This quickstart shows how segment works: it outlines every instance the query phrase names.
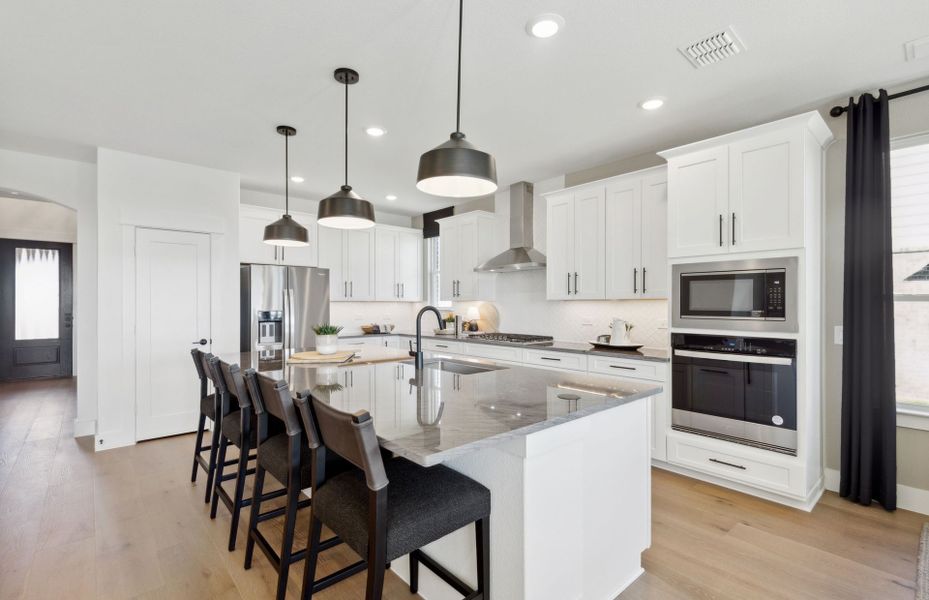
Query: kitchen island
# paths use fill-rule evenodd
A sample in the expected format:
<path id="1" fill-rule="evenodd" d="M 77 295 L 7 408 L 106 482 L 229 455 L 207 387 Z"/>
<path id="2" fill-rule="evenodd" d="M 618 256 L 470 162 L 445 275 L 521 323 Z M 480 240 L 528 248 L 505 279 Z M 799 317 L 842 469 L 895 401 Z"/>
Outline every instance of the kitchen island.
<path id="1" fill-rule="evenodd" d="M 562 600 L 572 598 L 613 599 L 641 573 L 641 553 L 650 545 L 650 472 L 647 398 L 662 391 L 660 386 L 616 378 L 468 361 L 428 353 L 425 368 L 418 371 L 395 350 L 365 349 L 351 362 L 338 366 L 290 364 L 279 356 L 261 359 L 256 353 L 240 355 L 240 365 L 273 377 L 286 379 L 295 393 L 304 390 L 344 411 L 370 411 L 382 448 L 426 467 L 442 463 L 477 480 L 491 489 L 491 597 L 503 599 Z M 473 530 L 464 528 L 426 547 L 424 551 L 472 586 L 476 581 Z M 421 569 L 419 594 L 429 600 L 457 599 L 461 597 L 426 569 Z M 392 568 L 408 581 L 407 557 L 393 561 Z"/>

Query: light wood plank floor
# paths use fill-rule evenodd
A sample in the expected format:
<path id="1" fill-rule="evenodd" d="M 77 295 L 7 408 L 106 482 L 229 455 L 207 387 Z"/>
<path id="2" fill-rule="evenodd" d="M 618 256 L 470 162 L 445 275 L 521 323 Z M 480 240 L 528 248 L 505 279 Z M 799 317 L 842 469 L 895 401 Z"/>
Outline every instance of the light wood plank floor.
<path id="1" fill-rule="evenodd" d="M 238 550 L 231 554 L 225 550 L 229 519 L 223 507 L 213 522 L 202 499 L 205 477 L 201 474 L 195 486 L 189 480 L 193 436 L 188 435 L 142 443 L 132 447 L 94 454 L 91 438 L 73 439 L 74 381 L 68 379 L 0 385 L 0 598 L 272 598 L 276 576 L 258 550 L 252 570 L 243 570 L 244 523 Z M 828 493 L 812 513 L 804 513 L 659 470 L 653 470 L 653 545 L 644 556 L 645 574 L 623 593 L 620 599 L 878 599 L 913 598 L 916 550 L 921 523 L 929 518 L 905 511 L 890 512 L 854 505 Z M 357 576 L 319 594 L 321 600 L 363 599 L 364 576 Z M 319 565 L 325 573 L 357 559 L 343 546 L 325 554 Z M 389 574 L 384 595 L 391 600 L 415 598 L 397 577 Z M 298 598 L 303 568 L 299 563 L 292 571 L 288 597 Z M 306 514 L 298 526 L 298 544 L 305 544 Z M 270 537 L 279 541 L 279 532 L 272 529 Z"/>

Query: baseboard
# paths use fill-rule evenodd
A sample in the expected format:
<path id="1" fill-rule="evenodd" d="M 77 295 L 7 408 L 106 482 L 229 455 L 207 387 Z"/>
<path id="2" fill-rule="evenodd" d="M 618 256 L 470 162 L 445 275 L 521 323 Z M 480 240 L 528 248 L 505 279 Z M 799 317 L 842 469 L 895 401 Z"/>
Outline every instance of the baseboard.
<path id="1" fill-rule="evenodd" d="M 74 419 L 74 437 L 94 436 L 96 432 L 96 420 L 92 419 Z"/>
<path id="2" fill-rule="evenodd" d="M 897 507 L 903 509 L 929 515 L 929 490 L 898 484 L 897 487 Z M 839 492 L 840 482 L 840 471 L 835 469 L 827 469 L 825 471 L 826 490 L 835 492 Z"/>
<path id="3" fill-rule="evenodd" d="M 819 481 L 805 498 L 801 499 L 782 495 L 757 488 L 666 462 L 651 461 L 653 466 L 662 469 L 749 495 L 757 497 L 804 511 L 810 512 L 820 499 L 824 490 L 823 479 Z"/>

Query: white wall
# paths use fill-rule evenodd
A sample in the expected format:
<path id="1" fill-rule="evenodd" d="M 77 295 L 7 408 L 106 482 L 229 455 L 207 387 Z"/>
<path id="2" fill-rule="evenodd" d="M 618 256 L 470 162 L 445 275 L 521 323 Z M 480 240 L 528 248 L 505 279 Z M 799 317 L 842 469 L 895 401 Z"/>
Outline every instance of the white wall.
<path id="1" fill-rule="evenodd" d="M 211 300 L 213 353 L 237 352 L 239 341 L 238 215 L 240 198 L 239 174 L 99 148 L 97 156 L 99 280 L 98 340 L 101 350 L 98 372 L 101 383 L 98 401 L 97 448 L 102 449 L 135 443 L 135 396 L 132 376 L 134 367 L 134 328 L 124 304 L 134 271 L 134 233 L 136 227 L 150 227 L 211 233 L 213 292 Z"/>
<path id="2" fill-rule="evenodd" d="M 77 403 L 74 427 L 76 436 L 93 434 L 97 410 L 96 400 L 97 396 L 97 256 L 96 169 L 93 164 L 0 149 L 0 186 L 36 196 L 62 205 L 76 211 L 77 229 L 77 242 L 74 249 L 74 334 L 76 346 L 74 369 L 77 375 Z"/>

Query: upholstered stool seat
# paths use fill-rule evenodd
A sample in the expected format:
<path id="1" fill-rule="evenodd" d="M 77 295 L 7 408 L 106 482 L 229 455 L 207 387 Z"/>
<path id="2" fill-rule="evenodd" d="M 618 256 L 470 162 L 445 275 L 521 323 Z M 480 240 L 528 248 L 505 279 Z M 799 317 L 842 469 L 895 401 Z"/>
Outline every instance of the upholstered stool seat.
<path id="1" fill-rule="evenodd" d="M 386 560 L 390 561 L 407 554 L 465 526 L 489 516 L 491 508 L 490 491 L 479 483 L 443 465 L 424 468 L 402 458 L 383 461 L 389 483 L 387 487 L 386 542 Z M 313 500 L 314 515 L 337 533 L 358 555 L 367 556 L 369 492 L 363 471 L 354 469 L 330 478 L 316 490 Z"/>

